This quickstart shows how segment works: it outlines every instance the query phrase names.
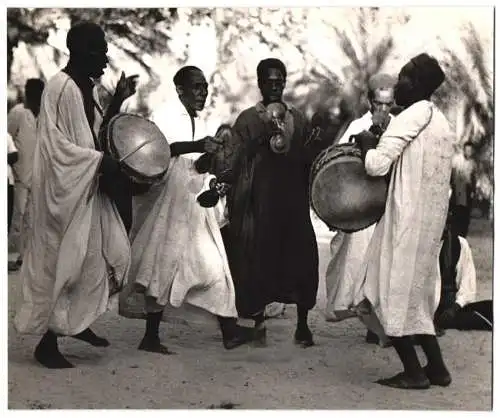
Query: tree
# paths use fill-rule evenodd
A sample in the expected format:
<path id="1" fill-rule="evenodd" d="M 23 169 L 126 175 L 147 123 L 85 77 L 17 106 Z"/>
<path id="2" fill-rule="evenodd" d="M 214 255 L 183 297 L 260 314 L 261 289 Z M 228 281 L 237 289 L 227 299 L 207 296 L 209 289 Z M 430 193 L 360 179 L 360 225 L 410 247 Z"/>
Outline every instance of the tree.
<path id="1" fill-rule="evenodd" d="M 360 117 L 367 109 L 368 104 L 366 98 L 368 87 L 368 82 L 371 76 L 381 71 L 393 51 L 394 45 L 394 40 L 391 32 L 394 25 L 407 23 L 410 18 L 407 14 L 390 11 L 397 16 L 389 20 L 388 12 L 376 7 L 370 8 L 357 8 L 352 13 L 352 18 L 348 20 L 350 23 L 347 28 L 331 27 L 337 36 L 339 47 L 346 60 L 347 64 L 343 66 L 338 76 L 346 87 L 344 93 L 348 98 L 351 104 L 354 117 Z"/>
<path id="2" fill-rule="evenodd" d="M 7 8 L 7 81 L 9 82 L 11 78 L 11 70 L 14 54 L 14 49 L 18 46 L 19 42 L 24 42 L 30 45 L 40 45 L 45 43 L 49 35 L 49 30 L 54 28 L 54 17 L 59 14 L 58 10 L 49 8 L 37 9 L 31 8 L 27 9 L 15 8 Z"/>
<path id="3" fill-rule="evenodd" d="M 445 63 L 447 78 L 437 97 L 439 104 L 448 112 L 455 112 L 458 143 L 457 152 L 462 152 L 462 147 L 465 142 L 472 142 L 476 149 L 475 158 L 478 168 L 478 193 L 480 197 L 491 201 L 493 188 L 493 123 L 494 107 L 491 74 L 487 64 L 487 52 L 476 28 L 471 24 L 466 24 L 463 29 L 462 41 L 464 46 L 464 54 L 459 54 L 445 46 L 443 48 L 447 56 Z"/>

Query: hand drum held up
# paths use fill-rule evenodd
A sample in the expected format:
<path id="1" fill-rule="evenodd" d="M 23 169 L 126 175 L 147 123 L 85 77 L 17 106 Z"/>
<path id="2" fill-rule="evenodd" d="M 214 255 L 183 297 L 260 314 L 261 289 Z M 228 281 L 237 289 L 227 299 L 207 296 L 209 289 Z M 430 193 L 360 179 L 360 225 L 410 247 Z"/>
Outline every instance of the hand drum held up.
<path id="1" fill-rule="evenodd" d="M 322 151 L 313 163 L 310 180 L 310 195 L 311 205 L 314 211 L 323 222 L 332 229 L 340 230 L 349 233 L 361 230 L 377 222 L 384 213 L 388 187 L 385 177 L 372 177 L 367 175 L 362 161 L 360 149 L 353 143 L 332 146 Z"/>
<path id="2" fill-rule="evenodd" d="M 147 184 L 152 185 L 164 176 L 169 166 L 171 154 L 169 145 L 166 139 L 158 127 L 151 121 L 140 116 L 126 113 L 120 113 L 111 119 L 106 131 L 105 145 L 111 156 L 119 160 L 123 165 L 123 169 L 133 182 L 141 184 Z"/>

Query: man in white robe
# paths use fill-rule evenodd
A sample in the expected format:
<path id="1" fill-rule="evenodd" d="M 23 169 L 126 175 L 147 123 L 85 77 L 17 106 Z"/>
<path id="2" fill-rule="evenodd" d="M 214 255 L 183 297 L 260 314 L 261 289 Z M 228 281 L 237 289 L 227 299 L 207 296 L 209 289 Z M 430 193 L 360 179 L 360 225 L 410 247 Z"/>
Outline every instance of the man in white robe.
<path id="1" fill-rule="evenodd" d="M 224 347 L 230 349 L 242 344 L 247 340 L 237 323 L 234 287 L 220 230 L 224 225 L 224 198 L 216 207 L 204 208 L 197 201 L 198 194 L 207 188 L 212 175 L 197 173 L 194 162 L 205 152 L 214 153 L 220 144 L 210 135 L 216 131 L 217 126 L 205 126 L 197 115 L 205 106 L 208 85 L 202 71 L 195 66 L 187 66 L 180 69 L 173 78 L 178 97 L 155 111 L 151 118 L 164 134 L 171 147 L 171 161 L 164 180 L 145 193 L 134 198 L 134 219 L 131 233 L 132 257 L 129 285 L 120 298 L 120 314 L 127 317 L 143 317 L 142 312 L 133 314 L 134 307 L 139 301 L 138 292 L 145 295 L 146 332 L 139 346 L 141 350 L 164 354 L 172 353 L 159 340 L 159 325 L 163 318 L 167 322 L 170 316 L 182 316 L 193 311 L 214 321 L 218 320 L 222 332 Z"/>
<path id="2" fill-rule="evenodd" d="M 345 233 L 341 231 L 337 231 L 330 243 L 332 258 L 327 268 L 326 278 L 327 303 L 325 312 L 327 320 L 332 322 L 356 316 L 352 308 L 354 297 L 361 286 L 363 277 L 359 274 L 364 258 L 365 253 L 376 225 L 372 225 L 360 231 L 352 233 Z M 379 135 L 389 127 L 392 116 L 389 112 L 394 104 L 394 87 L 397 81 L 389 75 L 384 73 L 371 76 L 368 86 L 368 99 L 370 103 L 370 109 L 360 118 L 353 121 L 337 144 L 343 144 L 351 142 L 351 136 L 358 134 L 363 131 L 373 130 L 378 131 Z M 376 335 L 369 331 L 366 337 L 367 342 L 373 342 Z"/>
<path id="3" fill-rule="evenodd" d="M 103 30 L 94 23 L 84 22 L 70 28 L 67 37 L 67 44 L 70 54 L 68 65 L 48 82 L 43 93 L 37 129 L 37 144 L 34 155 L 31 206 L 33 217 L 32 228 L 20 274 L 23 284 L 22 300 L 15 319 L 15 327 L 20 333 L 44 334 L 35 351 L 35 359 L 46 368 L 69 368 L 74 366 L 59 352 L 57 336 L 72 336 L 96 346 L 109 346 L 108 341 L 95 335 L 88 327 L 107 309 L 110 298 L 120 290 L 129 268 L 130 248 L 126 232 L 117 210 L 111 199 L 100 190 L 100 179 L 114 177 L 120 170 L 120 163 L 102 152 L 97 135 L 102 118 L 96 90 L 91 79 L 100 77 L 107 65 L 107 45 Z M 115 92 L 114 101 L 120 105 L 136 89 L 125 85 Z"/>
<path id="4" fill-rule="evenodd" d="M 36 142 L 36 119 L 39 113 L 41 97 L 44 86 L 44 82 L 40 79 L 28 79 L 25 86 L 25 98 L 24 102 L 17 105 L 12 108 L 7 117 L 7 128 L 14 141 L 19 152 L 19 158 L 13 167 L 15 176 L 14 209 L 12 223 L 12 230 L 9 237 L 9 242 L 13 241 L 15 252 L 18 252 L 18 258 L 13 264 L 9 263 L 9 271 L 17 270 L 21 266 L 25 244 L 25 233 L 29 219 L 29 213 L 26 211 L 29 193 L 31 188 L 31 182 L 33 166 L 33 158 Z"/>
<path id="5" fill-rule="evenodd" d="M 404 366 L 404 371 L 389 379 L 381 379 L 377 383 L 395 388 L 414 389 L 427 389 L 431 384 L 446 386 L 450 384 L 451 378 L 442 358 L 441 352 L 435 333 L 433 318 L 436 307 L 436 282 L 438 278 L 437 258 L 448 209 L 448 196 L 451 173 L 451 162 L 454 139 L 447 119 L 429 99 L 446 78 L 436 59 L 421 53 L 401 69 L 395 91 L 395 101 L 405 109 L 396 117 L 378 142 L 372 134 L 367 132 L 357 137 L 365 159 L 366 172 L 372 176 L 385 176 L 391 169 L 391 175 L 385 212 L 376 227 L 367 251 L 362 273 L 365 279 L 360 291 L 355 299 L 361 313 L 372 312 L 380 322 L 385 333 L 391 340 Z M 428 361 L 424 369 L 420 364 L 411 339 L 412 335 L 418 335 Z"/>

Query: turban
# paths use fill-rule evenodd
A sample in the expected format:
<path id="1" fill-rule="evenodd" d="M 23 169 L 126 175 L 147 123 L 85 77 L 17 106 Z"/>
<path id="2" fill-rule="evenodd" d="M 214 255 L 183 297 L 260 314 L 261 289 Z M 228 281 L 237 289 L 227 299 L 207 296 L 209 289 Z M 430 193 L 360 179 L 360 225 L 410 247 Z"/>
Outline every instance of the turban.
<path id="1" fill-rule="evenodd" d="M 411 59 L 407 65 L 413 79 L 414 77 L 419 85 L 423 87 L 428 94 L 431 94 L 442 84 L 445 79 L 445 75 L 437 60 L 425 53 L 422 53 Z"/>

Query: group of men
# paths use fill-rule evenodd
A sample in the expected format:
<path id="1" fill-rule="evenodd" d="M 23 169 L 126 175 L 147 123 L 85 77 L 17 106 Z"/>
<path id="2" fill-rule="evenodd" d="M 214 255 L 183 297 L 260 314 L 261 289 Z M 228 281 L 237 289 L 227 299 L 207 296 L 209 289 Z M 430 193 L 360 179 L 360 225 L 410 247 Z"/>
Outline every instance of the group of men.
<path id="1" fill-rule="evenodd" d="M 306 116 L 282 100 L 288 71 L 279 59 L 269 58 L 258 63 L 257 81 L 263 100 L 240 113 L 225 142 L 198 118 L 205 105 L 209 86 L 201 69 L 193 66 L 182 67 L 173 78 L 178 98 L 153 112 L 151 117 L 170 144 L 171 161 L 163 180 L 138 194 L 123 175 L 122 164 L 104 151 L 100 133 L 125 100 L 136 92 L 136 78 L 121 76 L 109 109 L 101 110 L 92 79 L 101 77 L 108 61 L 105 34 L 99 26 L 86 22 L 71 27 L 66 41 L 71 56 L 67 67 L 49 80 L 43 92 L 37 126 L 31 192 L 31 229 L 21 269 L 24 296 L 14 322 L 18 332 L 43 334 L 34 354 L 39 363 L 50 368 L 74 367 L 58 350 L 58 336 L 72 336 L 96 346 L 107 346 L 109 341 L 94 334 L 89 326 L 107 309 L 110 298 L 120 296 L 120 312 L 125 315 L 133 297 L 141 295 L 147 328 L 138 349 L 170 355 L 171 351 L 159 339 L 160 322 L 174 309 L 190 308 L 217 320 L 226 350 L 248 343 L 266 344 L 265 309 L 272 302 L 298 305 L 294 341 L 303 347 L 315 345 L 307 316 L 315 304 L 318 286 L 318 250 L 310 215 L 308 187 L 311 164 L 331 138 L 310 141 L 312 135 Z M 360 278 L 349 309 L 368 322 L 381 339 L 389 336 L 406 370 L 381 384 L 402 388 L 428 388 L 430 384 L 447 385 L 452 381 L 441 357 L 433 320 L 439 248 L 447 213 L 453 139 L 446 119 L 429 99 L 445 78 L 437 60 L 422 53 L 403 67 L 395 83 L 385 76 L 373 78 L 371 88 L 372 113 L 359 127 L 358 141 L 368 176 L 388 176 L 389 190 L 385 213 L 376 226 L 344 238 L 343 246 L 358 246 L 365 256 L 352 262 Z M 225 159 L 223 171 L 200 169 L 200 157 L 217 154 L 223 147 Z M 200 204 L 202 195 L 223 178 L 227 188 L 212 204 Z M 418 335 L 430 363 L 422 369 L 409 336 Z M 267 108 L 279 103 L 284 114 L 279 126 Z M 388 110 L 393 100 L 405 110 L 389 121 Z M 271 145 L 278 134 L 286 152 L 279 152 Z"/>

